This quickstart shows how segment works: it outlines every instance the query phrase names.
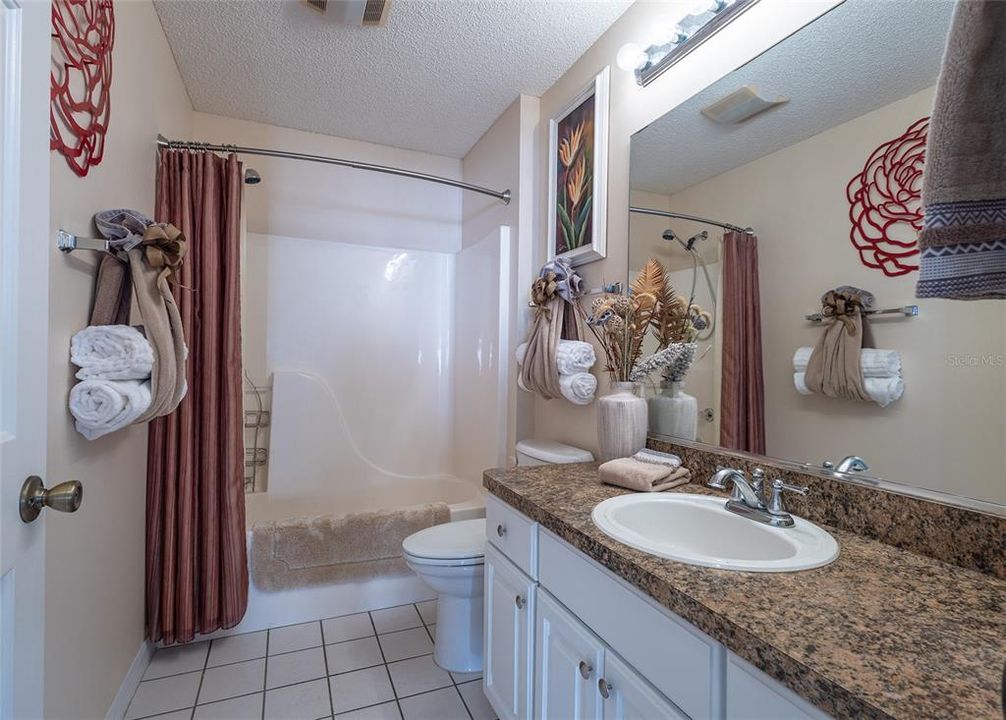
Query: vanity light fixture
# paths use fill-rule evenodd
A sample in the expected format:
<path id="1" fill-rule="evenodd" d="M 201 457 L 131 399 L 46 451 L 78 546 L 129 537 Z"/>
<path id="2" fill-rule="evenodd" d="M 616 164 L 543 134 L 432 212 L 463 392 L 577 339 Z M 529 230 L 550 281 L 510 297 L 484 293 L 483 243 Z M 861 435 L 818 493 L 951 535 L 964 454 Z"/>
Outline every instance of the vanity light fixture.
<path id="1" fill-rule="evenodd" d="M 782 104 L 789 102 L 789 98 L 781 96 L 774 99 L 763 98 L 758 87 L 753 85 L 744 85 L 721 99 L 701 109 L 702 114 L 714 122 L 721 124 L 739 124 L 765 111 Z"/>
<path id="2" fill-rule="evenodd" d="M 627 43 L 617 52 L 616 63 L 624 70 L 634 72 L 638 85 L 645 86 L 755 4 L 759 0 L 698 0 L 676 23 L 670 20 L 657 23 L 656 29 L 645 47 L 635 43 Z"/>

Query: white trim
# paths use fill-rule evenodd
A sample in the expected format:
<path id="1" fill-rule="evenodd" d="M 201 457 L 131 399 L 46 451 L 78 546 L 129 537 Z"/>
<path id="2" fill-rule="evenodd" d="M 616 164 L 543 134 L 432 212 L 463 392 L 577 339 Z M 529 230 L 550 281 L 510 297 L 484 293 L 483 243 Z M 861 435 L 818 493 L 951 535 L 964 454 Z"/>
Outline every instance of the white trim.
<path id="1" fill-rule="evenodd" d="M 122 720 L 131 701 L 151 661 L 154 651 L 154 646 L 145 639 L 141 644 L 106 714 L 106 720 Z"/>
<path id="2" fill-rule="evenodd" d="M 558 150 L 557 128 L 560 121 L 588 98 L 594 95 L 594 162 L 592 182 L 592 209 L 593 219 L 591 243 L 559 255 L 575 266 L 606 258 L 606 235 L 608 134 L 610 67 L 606 65 L 594 79 L 549 121 L 548 176 L 548 221 L 547 256 L 550 261 L 555 258 L 556 222 L 555 208 L 557 199 L 556 187 L 557 171 L 555 160 Z"/>

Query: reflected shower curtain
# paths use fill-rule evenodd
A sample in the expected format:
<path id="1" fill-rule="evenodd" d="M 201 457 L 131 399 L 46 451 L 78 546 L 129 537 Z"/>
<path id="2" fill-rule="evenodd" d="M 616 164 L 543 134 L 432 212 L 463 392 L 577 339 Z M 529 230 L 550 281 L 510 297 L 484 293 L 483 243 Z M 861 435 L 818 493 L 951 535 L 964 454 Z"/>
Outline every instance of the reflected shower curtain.
<path id="1" fill-rule="evenodd" d="M 224 159 L 211 153 L 161 150 L 157 182 L 156 221 L 170 222 L 182 230 L 189 246 L 174 292 L 181 314 L 189 349 L 187 365 L 188 393 L 175 413 L 155 420 L 149 425 L 146 526 L 146 628 L 148 639 L 168 644 L 191 641 L 197 635 L 232 627 L 240 621 L 247 607 L 248 587 L 243 479 L 244 466 L 240 324 L 240 228 L 243 168 L 234 154 Z"/>
<path id="2" fill-rule="evenodd" d="M 722 270 L 723 274 L 722 363 L 720 444 L 726 448 L 761 454 L 765 452 L 764 400 L 757 237 L 740 232 L 730 231 L 723 236 Z"/>

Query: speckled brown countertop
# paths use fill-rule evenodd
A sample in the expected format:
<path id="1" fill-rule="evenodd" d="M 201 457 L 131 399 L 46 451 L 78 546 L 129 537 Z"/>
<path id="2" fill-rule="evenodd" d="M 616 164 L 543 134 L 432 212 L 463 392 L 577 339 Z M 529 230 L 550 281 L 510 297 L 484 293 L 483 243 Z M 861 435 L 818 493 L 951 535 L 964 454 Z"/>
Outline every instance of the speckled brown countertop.
<path id="1" fill-rule="evenodd" d="M 651 556 L 610 539 L 593 525 L 590 512 L 598 502 L 628 491 L 597 484 L 596 463 L 486 471 L 483 482 L 488 491 L 539 523 L 828 713 L 838 718 L 1003 718 L 1000 694 L 1006 651 L 1006 581 L 905 551 L 846 531 L 828 528 L 840 545 L 840 557 L 828 567 L 793 573 L 765 574 L 728 571 L 693 566 Z M 676 491 L 716 494 L 704 487 L 689 484 Z"/>

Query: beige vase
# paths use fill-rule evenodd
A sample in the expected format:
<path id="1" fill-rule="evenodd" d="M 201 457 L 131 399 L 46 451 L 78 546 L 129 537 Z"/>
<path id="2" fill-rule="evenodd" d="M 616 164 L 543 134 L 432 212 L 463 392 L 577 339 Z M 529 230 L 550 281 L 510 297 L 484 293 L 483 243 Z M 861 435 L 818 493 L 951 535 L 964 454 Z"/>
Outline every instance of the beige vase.
<path id="1" fill-rule="evenodd" d="M 638 383 L 626 382 L 612 382 L 611 392 L 598 400 L 598 442 L 601 461 L 630 456 L 645 446 L 647 430 L 647 402 L 640 396 Z"/>

